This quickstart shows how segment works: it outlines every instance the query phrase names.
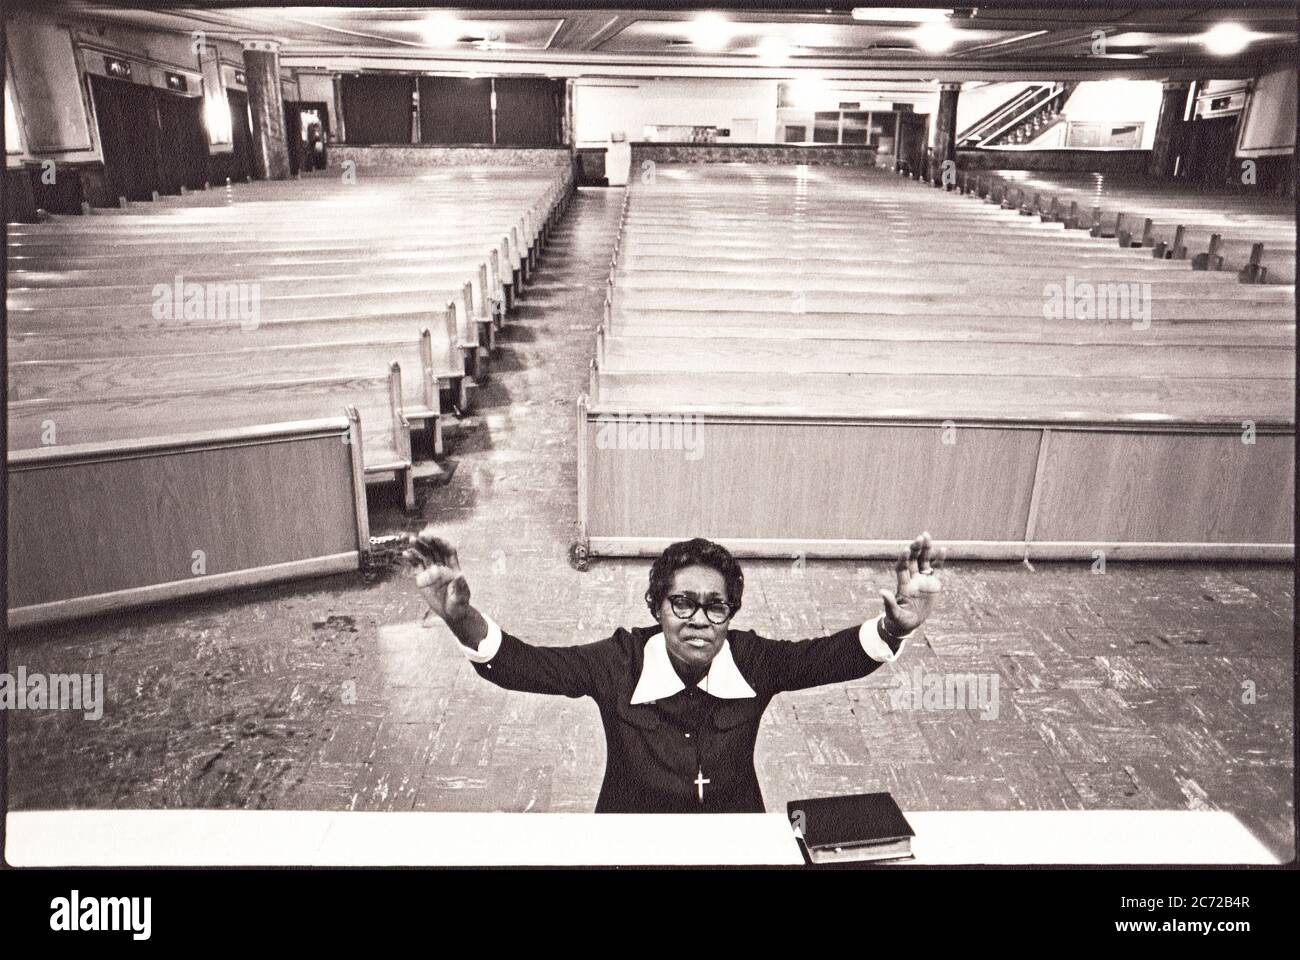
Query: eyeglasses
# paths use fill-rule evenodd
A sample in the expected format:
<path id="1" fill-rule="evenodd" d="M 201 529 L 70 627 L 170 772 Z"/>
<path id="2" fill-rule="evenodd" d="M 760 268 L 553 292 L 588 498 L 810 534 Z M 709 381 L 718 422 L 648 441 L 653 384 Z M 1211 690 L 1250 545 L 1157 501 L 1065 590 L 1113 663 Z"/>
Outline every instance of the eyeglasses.
<path id="1" fill-rule="evenodd" d="M 734 611 L 729 603 L 722 601 L 711 601 L 703 605 L 687 595 L 677 594 L 667 598 L 675 616 L 683 620 L 690 620 L 702 606 L 707 620 L 714 625 L 720 625 L 726 622 L 732 615 Z"/>

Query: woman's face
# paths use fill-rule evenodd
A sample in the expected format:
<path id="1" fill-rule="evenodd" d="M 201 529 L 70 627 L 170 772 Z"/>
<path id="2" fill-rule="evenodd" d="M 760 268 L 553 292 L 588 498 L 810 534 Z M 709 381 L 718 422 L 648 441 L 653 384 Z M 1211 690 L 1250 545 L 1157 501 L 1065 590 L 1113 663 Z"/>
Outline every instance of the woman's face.
<path id="1" fill-rule="evenodd" d="M 675 572 L 667 596 L 685 595 L 700 605 L 686 621 L 675 614 L 667 597 L 661 604 L 658 615 L 669 655 L 680 664 L 696 670 L 707 666 L 720 650 L 726 639 L 729 619 L 721 624 L 714 624 L 707 619 L 703 606 L 713 602 L 728 600 L 725 581 L 721 573 L 710 567 L 696 565 L 683 568 Z"/>

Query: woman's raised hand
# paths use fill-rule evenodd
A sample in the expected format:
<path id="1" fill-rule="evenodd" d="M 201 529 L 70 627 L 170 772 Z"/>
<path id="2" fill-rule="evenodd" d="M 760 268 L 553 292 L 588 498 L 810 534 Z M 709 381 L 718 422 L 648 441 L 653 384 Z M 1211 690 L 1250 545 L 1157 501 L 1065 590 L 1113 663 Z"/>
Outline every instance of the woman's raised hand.
<path id="1" fill-rule="evenodd" d="M 434 525 L 429 525 L 413 538 L 410 546 L 405 553 L 406 558 L 419 569 L 415 583 L 432 611 L 450 625 L 461 622 L 470 610 L 470 588 L 460 569 L 456 550 L 448 541 L 436 535 Z"/>

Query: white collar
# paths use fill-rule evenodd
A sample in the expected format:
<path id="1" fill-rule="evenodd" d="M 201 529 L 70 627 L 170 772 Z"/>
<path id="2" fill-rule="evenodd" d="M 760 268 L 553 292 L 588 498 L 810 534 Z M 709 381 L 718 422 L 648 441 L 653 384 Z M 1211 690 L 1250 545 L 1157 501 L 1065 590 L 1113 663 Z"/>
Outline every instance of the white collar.
<path id="1" fill-rule="evenodd" d="M 669 697 L 685 689 L 685 684 L 674 669 L 667 652 L 664 635 L 660 632 L 648 639 L 644 646 L 642 671 L 630 702 L 633 706 Z M 753 698 L 757 695 L 738 670 L 728 640 L 724 640 L 722 647 L 711 662 L 708 671 L 696 686 L 712 696 L 725 699 Z"/>

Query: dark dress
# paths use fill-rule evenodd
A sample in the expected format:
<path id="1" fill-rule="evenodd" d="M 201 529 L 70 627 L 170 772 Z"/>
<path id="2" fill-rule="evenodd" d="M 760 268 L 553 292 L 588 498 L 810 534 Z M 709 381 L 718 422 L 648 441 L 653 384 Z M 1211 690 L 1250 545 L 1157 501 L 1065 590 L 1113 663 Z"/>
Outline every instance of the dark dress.
<path id="1" fill-rule="evenodd" d="M 630 703 L 641 672 L 644 645 L 660 629 L 656 627 L 617 630 L 613 636 L 591 644 L 557 647 L 534 647 L 503 631 L 501 646 L 491 662 L 473 665 L 482 677 L 508 690 L 595 698 L 602 718 L 608 750 L 605 774 L 596 809 L 598 813 L 712 813 L 765 812 L 752 758 L 762 715 L 775 693 L 862 678 L 881 665 L 862 650 L 858 625 L 823 638 L 791 642 L 766 639 L 748 631 L 729 631 L 728 640 L 736 667 L 757 696 L 739 699 L 720 699 L 693 686 L 658 701 L 636 705 Z M 699 778 L 707 779 L 701 802 Z"/>

